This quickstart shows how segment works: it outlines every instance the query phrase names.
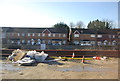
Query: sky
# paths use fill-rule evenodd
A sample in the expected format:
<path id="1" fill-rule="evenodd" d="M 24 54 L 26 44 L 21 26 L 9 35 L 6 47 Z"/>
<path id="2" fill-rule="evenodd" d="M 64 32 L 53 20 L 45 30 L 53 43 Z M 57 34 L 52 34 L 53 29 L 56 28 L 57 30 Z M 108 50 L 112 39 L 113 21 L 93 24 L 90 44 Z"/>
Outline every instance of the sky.
<path id="1" fill-rule="evenodd" d="M 68 25 L 72 22 L 75 24 L 79 21 L 82 21 L 85 25 L 84 27 L 86 28 L 89 22 L 97 19 L 101 20 L 106 19 L 113 21 L 113 22 L 117 28 L 118 18 L 118 2 L 116 1 L 109 1 L 109 0 L 105 2 L 95 2 L 94 0 L 90 2 L 91 1 L 81 2 L 83 1 L 78 2 L 80 1 L 61 1 L 63 2 L 56 1 L 54 0 L 50 2 L 48 1 L 43 1 L 43 2 L 39 0 L 0 0 L 0 27 L 42 27 L 40 28 L 47 27 L 51 27 L 55 24 L 61 22 L 63 22 Z"/>

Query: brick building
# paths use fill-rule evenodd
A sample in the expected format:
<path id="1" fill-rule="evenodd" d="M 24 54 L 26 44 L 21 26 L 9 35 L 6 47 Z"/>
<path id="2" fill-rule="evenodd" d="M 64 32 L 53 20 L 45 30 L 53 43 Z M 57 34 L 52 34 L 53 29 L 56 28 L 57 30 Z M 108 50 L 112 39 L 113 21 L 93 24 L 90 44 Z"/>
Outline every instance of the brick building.
<path id="1" fill-rule="evenodd" d="M 2 35 L 3 41 L 2 39 L 3 44 L 10 44 L 25 45 L 38 45 L 42 44 L 53 45 L 65 45 L 67 42 L 67 33 L 68 32 L 57 29 L 53 28 L 17 28 L 5 27 L 3 28 L 2 29 Z"/>
<path id="2" fill-rule="evenodd" d="M 118 34 L 119 30 L 109 30 L 111 29 L 107 30 L 109 29 L 105 30 L 96 30 L 98 31 L 87 29 L 72 29 L 72 38 L 71 36 L 72 40 L 71 40 L 73 44 L 84 45 L 93 45 L 97 44 L 98 46 L 101 45 L 117 45 L 118 41 L 118 36 L 120 39 L 120 35 L 119 37 Z"/>
<path id="3" fill-rule="evenodd" d="M 108 45 L 113 46 L 118 44 L 120 38 L 119 34 L 120 36 L 120 29 L 108 30 L 96 30 L 98 31 L 87 29 L 73 29 L 72 27 L 71 31 L 72 31 L 70 36 L 71 36 L 69 41 L 68 31 L 62 30 L 64 29 L 48 28 L 25 28 L 21 27 L 23 28 L 17 27 L 2 27 L 2 44 L 5 45 L 39 45 L 43 44 L 50 45 L 70 45 L 68 44 L 83 46 L 93 46 L 97 45 L 99 46 L 104 45 Z"/>

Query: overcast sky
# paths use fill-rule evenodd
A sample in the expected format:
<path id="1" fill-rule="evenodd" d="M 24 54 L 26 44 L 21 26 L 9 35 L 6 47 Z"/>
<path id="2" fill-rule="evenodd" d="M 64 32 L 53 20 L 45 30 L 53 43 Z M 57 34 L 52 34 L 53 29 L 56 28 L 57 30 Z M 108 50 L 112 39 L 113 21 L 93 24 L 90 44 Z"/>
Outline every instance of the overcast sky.
<path id="1" fill-rule="evenodd" d="M 64 2 L 58 2 L 54 1 L 50 2 L 42 2 L 39 0 L 0 0 L 0 27 L 4 27 L 2 26 L 9 27 L 50 27 L 57 23 L 62 22 L 66 23 L 68 26 L 70 22 L 72 22 L 76 24 L 78 21 L 82 21 L 85 25 L 86 27 L 89 22 L 97 19 L 101 20 L 105 19 L 112 20 L 116 25 L 118 21 L 118 4 L 117 0 L 111 2 L 111 0 L 108 2 L 94 2 L 94 0 L 91 2 L 85 1 L 87 2 L 80 2 L 76 1 L 74 2 L 70 1 Z"/>

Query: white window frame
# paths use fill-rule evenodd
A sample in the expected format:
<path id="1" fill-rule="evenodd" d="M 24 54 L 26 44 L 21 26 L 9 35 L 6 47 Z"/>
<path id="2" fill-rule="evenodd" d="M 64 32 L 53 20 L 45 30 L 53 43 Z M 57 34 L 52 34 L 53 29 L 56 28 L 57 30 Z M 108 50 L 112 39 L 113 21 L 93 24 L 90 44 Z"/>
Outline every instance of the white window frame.
<path id="1" fill-rule="evenodd" d="M 108 45 L 111 45 L 111 42 L 108 42 Z"/>
<path id="2" fill-rule="evenodd" d="M 42 43 L 45 44 L 45 40 L 42 40 Z"/>
<path id="3" fill-rule="evenodd" d="M 59 34 L 59 37 L 61 37 L 61 34 Z"/>
<path id="4" fill-rule="evenodd" d="M 79 37 L 79 34 L 74 34 L 74 37 Z"/>
<path id="5" fill-rule="evenodd" d="M 102 35 L 97 35 L 98 38 L 102 38 Z"/>
<path id="6" fill-rule="evenodd" d="M 25 33 L 22 33 L 22 36 L 25 36 Z"/>
<path id="7" fill-rule="evenodd" d="M 51 34 L 48 34 L 48 37 L 51 37 Z"/>
<path id="8" fill-rule="evenodd" d="M 95 37 L 95 34 L 91 34 L 91 37 Z"/>
<path id="9" fill-rule="evenodd" d="M 30 36 L 30 33 L 28 33 L 28 36 Z"/>
<path id="10" fill-rule="evenodd" d="M 45 33 L 42 33 L 43 38 L 45 35 Z"/>
<path id="11" fill-rule="evenodd" d="M 66 37 L 66 34 L 63 34 L 63 37 Z"/>
<path id="12" fill-rule="evenodd" d="M 35 33 L 32 33 L 32 36 L 35 36 Z"/>
<path id="13" fill-rule="evenodd" d="M 11 39 L 11 43 L 14 43 L 13 39 L 12 41 Z"/>
<path id="14" fill-rule="evenodd" d="M 17 33 L 18 36 L 20 36 L 20 33 Z"/>
<path id="15" fill-rule="evenodd" d="M 74 43 L 76 45 L 80 44 L 79 43 L 79 41 L 75 40 Z"/>
<path id="16" fill-rule="evenodd" d="M 48 40 L 48 44 L 51 44 L 52 43 L 51 40 Z"/>
<path id="17" fill-rule="evenodd" d="M 30 40 L 28 40 L 27 43 L 30 44 Z"/>
<path id="18" fill-rule="evenodd" d="M 66 44 L 66 41 L 64 39 L 63 44 Z"/>
<path id="19" fill-rule="evenodd" d="M 20 45 L 20 41 L 21 40 L 17 41 L 17 44 Z"/>
<path id="20" fill-rule="evenodd" d="M 53 37 L 55 37 L 55 34 L 53 34 Z"/>
<path id="21" fill-rule="evenodd" d="M 98 46 L 102 45 L 102 43 L 103 42 L 99 41 L 97 42 Z"/>
<path id="22" fill-rule="evenodd" d="M 38 33 L 38 36 L 40 36 L 40 33 Z"/>
<path id="23" fill-rule="evenodd" d="M 114 41 L 116 40 L 112 41 L 112 45 L 116 45 L 116 41 Z"/>
<path id="24" fill-rule="evenodd" d="M 25 43 L 25 40 L 22 40 L 22 43 Z"/>
<path id="25" fill-rule="evenodd" d="M 115 38 L 115 35 L 113 35 L 113 38 Z"/>

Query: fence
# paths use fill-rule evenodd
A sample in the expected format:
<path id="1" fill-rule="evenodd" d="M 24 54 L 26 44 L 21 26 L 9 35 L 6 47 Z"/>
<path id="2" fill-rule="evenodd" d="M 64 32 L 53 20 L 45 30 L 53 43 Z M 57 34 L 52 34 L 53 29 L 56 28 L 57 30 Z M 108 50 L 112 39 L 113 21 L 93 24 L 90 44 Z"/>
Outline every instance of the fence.
<path id="1" fill-rule="evenodd" d="M 37 50 L 35 51 L 41 52 L 42 51 L 46 51 L 44 52 L 49 54 L 49 56 L 64 56 L 62 57 L 66 56 L 64 57 L 68 56 L 66 57 L 71 57 L 74 51 L 75 57 L 80 57 L 84 56 L 87 57 L 100 56 L 114 57 L 120 57 L 118 53 L 120 52 L 119 50 Z M 3 48 L 2 53 L 3 56 L 11 54 L 14 49 L 4 49 Z"/>

